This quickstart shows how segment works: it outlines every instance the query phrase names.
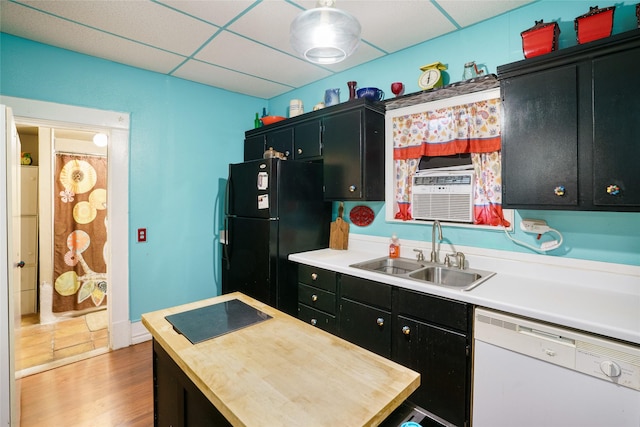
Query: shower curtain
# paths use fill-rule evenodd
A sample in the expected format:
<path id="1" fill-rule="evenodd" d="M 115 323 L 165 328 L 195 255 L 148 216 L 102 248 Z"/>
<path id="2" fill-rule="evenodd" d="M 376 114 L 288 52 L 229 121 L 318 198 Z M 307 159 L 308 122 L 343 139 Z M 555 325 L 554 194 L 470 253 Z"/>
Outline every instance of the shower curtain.
<path id="1" fill-rule="evenodd" d="M 91 308 L 106 305 L 107 287 L 107 229 L 106 225 L 107 211 L 106 189 L 107 179 L 107 157 L 57 153 L 55 157 L 54 202 L 54 277 L 53 312 L 61 312 Z"/>

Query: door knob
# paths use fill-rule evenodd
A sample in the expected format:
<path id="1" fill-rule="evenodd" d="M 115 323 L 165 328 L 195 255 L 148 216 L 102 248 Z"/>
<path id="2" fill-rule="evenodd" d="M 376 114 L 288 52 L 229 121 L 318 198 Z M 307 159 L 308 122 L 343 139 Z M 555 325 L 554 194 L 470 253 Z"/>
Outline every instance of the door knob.
<path id="1" fill-rule="evenodd" d="M 23 268 L 25 266 L 25 262 L 23 261 L 18 262 L 16 265 L 18 268 Z"/>

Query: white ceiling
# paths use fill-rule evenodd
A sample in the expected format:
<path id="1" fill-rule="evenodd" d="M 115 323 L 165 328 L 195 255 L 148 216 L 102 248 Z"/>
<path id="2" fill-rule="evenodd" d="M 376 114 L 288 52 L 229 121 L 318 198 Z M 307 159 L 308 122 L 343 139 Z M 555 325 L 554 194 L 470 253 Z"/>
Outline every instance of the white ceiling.
<path id="1" fill-rule="evenodd" d="M 362 42 L 353 56 L 338 64 L 325 66 L 311 64 L 297 57 L 289 46 L 289 25 L 302 10 L 315 7 L 315 0 L 0 0 L 0 30 L 5 33 L 116 62 L 257 97 L 268 99 L 336 73 L 504 13 L 533 1 L 531 0 L 337 0 L 336 6 L 349 12 L 360 21 L 362 28 Z"/>

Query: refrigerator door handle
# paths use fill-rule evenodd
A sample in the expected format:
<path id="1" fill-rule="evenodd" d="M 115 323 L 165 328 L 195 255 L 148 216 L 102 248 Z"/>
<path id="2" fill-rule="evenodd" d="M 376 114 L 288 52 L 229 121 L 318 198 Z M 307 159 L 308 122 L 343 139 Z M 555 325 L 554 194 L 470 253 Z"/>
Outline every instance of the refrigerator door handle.
<path id="1" fill-rule="evenodd" d="M 225 241 L 223 246 L 224 256 L 226 262 L 226 266 L 227 270 L 230 270 L 229 250 L 230 238 L 228 217 L 229 205 L 229 196 L 231 181 L 231 172 L 229 175 L 225 188 L 225 204 L 224 227 L 224 233 Z"/>

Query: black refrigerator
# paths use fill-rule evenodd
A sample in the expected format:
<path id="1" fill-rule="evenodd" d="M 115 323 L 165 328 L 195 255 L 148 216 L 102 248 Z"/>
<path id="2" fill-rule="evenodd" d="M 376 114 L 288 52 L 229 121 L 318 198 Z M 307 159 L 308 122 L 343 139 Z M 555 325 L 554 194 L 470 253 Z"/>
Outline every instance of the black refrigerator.
<path id="1" fill-rule="evenodd" d="M 309 163 L 277 159 L 264 159 L 230 165 L 227 186 L 225 217 L 225 240 L 222 257 L 222 293 L 239 291 L 289 314 L 297 316 L 297 268 L 288 259 L 288 254 L 328 247 L 331 216 L 331 204 L 323 199 L 323 168 L 321 163 Z"/>

